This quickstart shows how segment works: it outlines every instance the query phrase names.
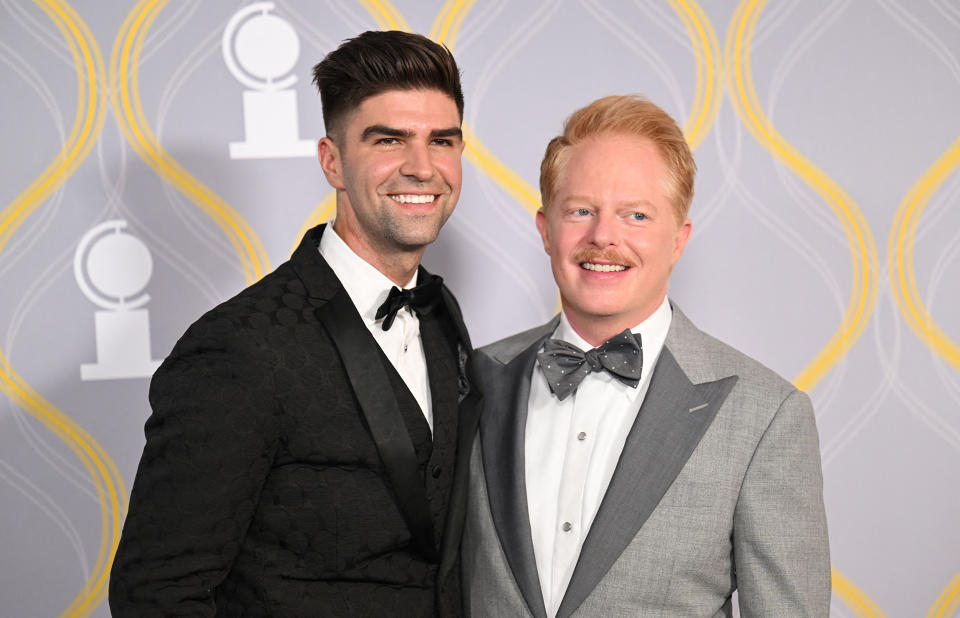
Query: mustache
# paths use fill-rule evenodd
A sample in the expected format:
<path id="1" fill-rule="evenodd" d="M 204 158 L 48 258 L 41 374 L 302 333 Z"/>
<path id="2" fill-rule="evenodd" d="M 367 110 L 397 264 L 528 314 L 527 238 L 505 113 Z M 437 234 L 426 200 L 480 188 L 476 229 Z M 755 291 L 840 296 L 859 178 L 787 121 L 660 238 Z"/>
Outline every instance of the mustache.
<path id="1" fill-rule="evenodd" d="M 595 248 L 584 248 L 575 252 L 572 258 L 574 262 L 578 263 L 602 261 L 634 268 L 637 264 L 632 260 L 628 258 L 615 249 L 611 248 L 603 250 Z"/>

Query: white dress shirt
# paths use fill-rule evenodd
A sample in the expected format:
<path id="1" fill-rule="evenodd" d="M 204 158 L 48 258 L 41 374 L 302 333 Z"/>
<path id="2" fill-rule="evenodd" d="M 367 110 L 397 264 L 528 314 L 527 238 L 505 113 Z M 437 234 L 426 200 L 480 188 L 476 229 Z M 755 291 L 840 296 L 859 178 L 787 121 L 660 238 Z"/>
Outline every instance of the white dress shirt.
<path id="1" fill-rule="evenodd" d="M 574 394 L 560 402 L 553 394 L 537 362 L 532 373 L 525 436 L 525 474 L 529 516 L 539 577 L 548 617 L 556 614 L 571 578 L 584 541 L 612 477 L 627 437 L 649 386 L 651 374 L 661 351 L 673 316 L 667 298 L 651 316 L 631 330 L 641 336 L 643 362 L 640 382 L 635 389 L 625 385 L 605 371 L 588 373 Z M 573 330 L 565 316 L 561 314 L 561 320 L 553 336 L 586 351 L 593 348 Z"/>
<path id="2" fill-rule="evenodd" d="M 399 311 L 389 331 L 382 330 L 383 319 L 377 320 L 375 316 L 378 309 L 385 300 L 394 284 L 390 279 L 356 254 L 335 232 L 332 225 L 327 225 L 320 240 L 319 251 L 341 283 L 376 341 L 402 378 L 419 405 L 432 432 L 433 428 L 433 415 L 426 361 L 419 328 L 419 319 L 408 306 Z M 403 288 L 408 289 L 416 285 L 416 274 Z"/>

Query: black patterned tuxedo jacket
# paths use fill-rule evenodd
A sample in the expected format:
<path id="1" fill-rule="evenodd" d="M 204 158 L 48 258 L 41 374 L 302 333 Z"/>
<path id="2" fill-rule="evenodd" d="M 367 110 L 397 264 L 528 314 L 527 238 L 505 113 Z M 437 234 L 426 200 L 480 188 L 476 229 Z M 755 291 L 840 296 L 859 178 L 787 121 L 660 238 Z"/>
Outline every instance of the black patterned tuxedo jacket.
<path id="1" fill-rule="evenodd" d="M 457 556 L 465 509 L 467 460 L 470 440 L 476 430 L 479 396 L 466 379 L 465 367 L 470 345 L 456 301 L 445 287 L 441 307 L 421 319 L 421 335 L 427 360 L 434 416 L 434 436 L 410 392 L 367 329 L 351 300 L 317 249 L 324 225 L 310 230 L 290 260 L 239 295 L 210 311 L 188 329 L 152 380 L 150 398 L 153 412 L 145 427 L 147 441 L 132 490 L 130 508 L 111 575 L 110 604 L 114 616 L 427 616 L 460 614 Z"/>

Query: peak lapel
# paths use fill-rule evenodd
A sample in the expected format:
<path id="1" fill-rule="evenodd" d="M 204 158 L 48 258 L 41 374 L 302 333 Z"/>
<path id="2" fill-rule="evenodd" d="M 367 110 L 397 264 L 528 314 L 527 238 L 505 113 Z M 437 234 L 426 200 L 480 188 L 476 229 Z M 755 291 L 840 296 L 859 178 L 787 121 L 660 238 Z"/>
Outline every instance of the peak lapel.
<path id="1" fill-rule="evenodd" d="M 700 384 L 691 383 L 668 348 L 664 347 L 657 362 L 648 391 L 629 435 L 609 486 L 583 546 L 578 563 L 558 612 L 559 617 L 569 616 L 590 594 L 633 539 L 681 470 L 706 431 L 737 379 L 733 376 Z"/>
<path id="2" fill-rule="evenodd" d="M 546 618 L 546 612 L 537 570 L 530 526 L 525 481 L 525 429 L 531 377 L 536 355 L 545 337 L 536 341 L 505 366 L 495 361 L 489 361 L 495 368 L 484 385 L 484 410 L 480 422 L 480 436 L 483 455 L 484 470 L 493 520 L 503 549 L 515 579 L 532 614 L 538 618 Z"/>
<path id="3" fill-rule="evenodd" d="M 439 557 L 434 538 L 434 528 L 412 441 L 394 396 L 383 396 L 384 389 L 389 390 L 389 378 L 377 355 L 371 353 L 378 345 L 366 327 L 345 290 L 339 285 L 338 291 L 316 310 L 316 315 L 327 331 L 337 349 L 375 443 L 401 512 L 412 536 L 412 544 L 426 559 L 436 561 Z"/>

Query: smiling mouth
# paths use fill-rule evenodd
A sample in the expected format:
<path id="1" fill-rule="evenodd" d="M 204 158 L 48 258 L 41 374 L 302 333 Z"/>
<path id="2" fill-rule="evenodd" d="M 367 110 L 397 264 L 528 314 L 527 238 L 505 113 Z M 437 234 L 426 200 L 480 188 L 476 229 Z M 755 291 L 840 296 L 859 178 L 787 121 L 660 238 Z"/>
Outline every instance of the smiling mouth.
<path id="1" fill-rule="evenodd" d="M 583 262 L 579 266 L 586 270 L 597 272 L 619 272 L 627 270 L 627 266 L 616 264 L 600 264 L 589 262 Z"/>
<path id="2" fill-rule="evenodd" d="M 438 195 L 432 194 L 389 194 L 389 197 L 395 201 L 402 204 L 426 204 L 433 203 Z"/>

